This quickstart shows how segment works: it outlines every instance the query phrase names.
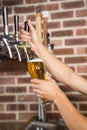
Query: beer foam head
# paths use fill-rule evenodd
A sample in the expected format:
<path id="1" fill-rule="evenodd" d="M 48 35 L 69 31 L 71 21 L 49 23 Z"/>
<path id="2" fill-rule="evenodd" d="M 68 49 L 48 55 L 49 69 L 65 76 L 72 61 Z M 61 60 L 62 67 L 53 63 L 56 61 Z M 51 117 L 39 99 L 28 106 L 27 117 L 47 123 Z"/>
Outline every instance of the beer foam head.
<path id="1" fill-rule="evenodd" d="M 29 62 L 43 62 L 43 60 L 39 58 L 34 58 L 36 59 L 29 60 Z"/>

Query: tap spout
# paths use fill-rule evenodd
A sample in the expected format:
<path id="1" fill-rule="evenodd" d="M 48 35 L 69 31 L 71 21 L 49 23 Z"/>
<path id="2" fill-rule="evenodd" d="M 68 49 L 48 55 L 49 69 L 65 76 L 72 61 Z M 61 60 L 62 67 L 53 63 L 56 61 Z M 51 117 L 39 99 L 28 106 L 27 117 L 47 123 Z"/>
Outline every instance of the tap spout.
<path id="1" fill-rule="evenodd" d="M 2 40 L 6 46 L 8 50 L 10 58 L 14 57 L 12 56 L 12 52 L 9 45 L 7 41 L 7 39 L 3 38 L 2 39 Z"/>

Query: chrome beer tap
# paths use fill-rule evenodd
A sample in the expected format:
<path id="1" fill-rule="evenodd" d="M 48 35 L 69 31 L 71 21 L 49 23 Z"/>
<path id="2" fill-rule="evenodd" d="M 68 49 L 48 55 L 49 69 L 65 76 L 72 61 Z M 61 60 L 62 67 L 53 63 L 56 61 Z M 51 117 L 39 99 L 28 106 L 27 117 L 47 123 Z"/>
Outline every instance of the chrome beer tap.
<path id="1" fill-rule="evenodd" d="M 8 8 L 6 7 L 2 7 L 2 13 L 3 19 L 4 33 L 3 35 L 0 35 L 0 40 L 2 45 L 2 42 L 5 44 L 8 50 L 10 58 L 14 57 L 12 56 L 12 52 L 8 42 L 8 38 L 9 40 L 12 36 L 13 35 L 9 35 L 8 30 Z"/>
<path id="2" fill-rule="evenodd" d="M 19 46 L 19 48 L 23 48 L 26 55 L 27 61 L 28 63 L 30 59 L 29 60 L 29 55 L 30 51 L 28 54 L 28 48 L 29 50 L 31 46 L 30 46 L 29 42 L 23 42 L 25 43 L 21 43 L 23 44 Z M 24 26 L 25 31 L 29 32 L 29 30 L 30 30 L 28 25 L 28 21 L 25 21 L 25 28 Z"/>
<path id="3" fill-rule="evenodd" d="M 15 37 L 14 46 L 16 50 L 18 56 L 18 60 L 21 61 L 22 61 L 21 55 L 18 47 L 19 46 L 21 42 L 19 40 L 19 17 L 20 16 L 16 15 L 14 17 L 14 23 L 15 33 Z"/>

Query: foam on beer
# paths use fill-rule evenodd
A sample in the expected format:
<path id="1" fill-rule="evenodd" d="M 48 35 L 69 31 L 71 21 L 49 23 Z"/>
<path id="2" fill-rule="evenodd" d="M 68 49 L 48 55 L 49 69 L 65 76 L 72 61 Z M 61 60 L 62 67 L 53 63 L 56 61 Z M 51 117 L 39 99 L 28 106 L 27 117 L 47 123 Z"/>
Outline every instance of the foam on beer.
<path id="1" fill-rule="evenodd" d="M 43 62 L 43 60 L 39 58 L 35 58 L 35 59 L 30 60 L 27 62 Z"/>

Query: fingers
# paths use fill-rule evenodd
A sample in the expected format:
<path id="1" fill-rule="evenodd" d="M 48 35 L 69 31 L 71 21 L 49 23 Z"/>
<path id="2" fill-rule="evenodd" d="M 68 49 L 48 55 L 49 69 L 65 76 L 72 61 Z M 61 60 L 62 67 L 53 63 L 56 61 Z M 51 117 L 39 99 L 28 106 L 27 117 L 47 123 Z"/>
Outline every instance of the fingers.
<path id="1" fill-rule="evenodd" d="M 34 25 L 32 25 L 30 20 L 28 20 L 28 24 L 31 31 L 31 32 L 36 30 L 34 28 L 33 26 Z"/>
<path id="2" fill-rule="evenodd" d="M 31 79 L 31 83 L 37 84 L 41 84 L 43 81 L 44 80 L 38 79 Z"/>

